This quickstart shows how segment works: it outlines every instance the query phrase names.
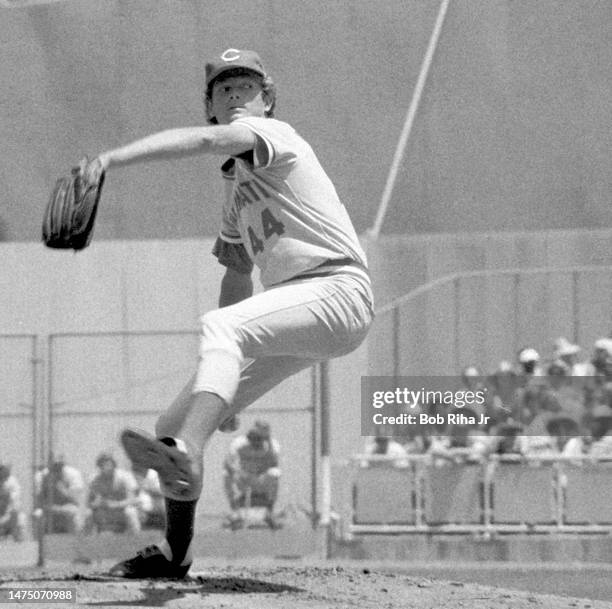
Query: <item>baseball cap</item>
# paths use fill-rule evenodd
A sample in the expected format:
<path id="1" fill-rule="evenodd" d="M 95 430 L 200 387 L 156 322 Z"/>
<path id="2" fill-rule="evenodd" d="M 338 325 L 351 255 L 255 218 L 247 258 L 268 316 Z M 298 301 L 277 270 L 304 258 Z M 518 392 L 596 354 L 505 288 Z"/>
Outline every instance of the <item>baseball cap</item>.
<path id="1" fill-rule="evenodd" d="M 237 68 L 241 68 L 250 70 L 265 78 L 266 72 L 260 57 L 255 51 L 230 48 L 223 52 L 220 56 L 205 65 L 206 81 L 206 88 L 212 83 L 212 81 L 225 71 Z"/>
<path id="2" fill-rule="evenodd" d="M 531 348 L 524 348 L 519 354 L 518 358 L 520 363 L 537 362 L 540 360 L 539 354 L 535 349 Z"/>
<path id="3" fill-rule="evenodd" d="M 555 341 L 554 346 L 554 353 L 558 356 L 575 355 L 581 351 L 581 349 L 579 345 L 571 343 L 569 340 L 564 337 L 560 337 Z"/>
<path id="4" fill-rule="evenodd" d="M 612 355 L 612 339 L 608 338 L 601 338 L 596 340 L 594 344 L 594 348 L 600 350 L 605 350 L 608 354 Z"/>

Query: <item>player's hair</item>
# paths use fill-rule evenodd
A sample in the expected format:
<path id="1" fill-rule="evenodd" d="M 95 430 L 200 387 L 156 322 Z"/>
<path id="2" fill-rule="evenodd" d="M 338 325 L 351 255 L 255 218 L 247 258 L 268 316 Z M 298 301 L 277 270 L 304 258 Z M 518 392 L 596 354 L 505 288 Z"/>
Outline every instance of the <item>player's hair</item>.
<path id="1" fill-rule="evenodd" d="M 270 76 L 261 77 L 252 71 L 244 68 L 236 68 L 226 71 L 210 82 L 205 92 L 204 103 L 205 103 L 206 115 L 208 122 L 212 124 L 217 124 L 217 120 L 212 114 L 212 91 L 214 83 L 222 82 L 231 77 L 248 75 L 249 76 L 257 75 L 261 79 L 262 91 L 265 99 L 270 103 L 270 107 L 266 112 L 266 117 L 272 118 L 275 112 L 277 96 L 276 88 L 275 84 Z"/>

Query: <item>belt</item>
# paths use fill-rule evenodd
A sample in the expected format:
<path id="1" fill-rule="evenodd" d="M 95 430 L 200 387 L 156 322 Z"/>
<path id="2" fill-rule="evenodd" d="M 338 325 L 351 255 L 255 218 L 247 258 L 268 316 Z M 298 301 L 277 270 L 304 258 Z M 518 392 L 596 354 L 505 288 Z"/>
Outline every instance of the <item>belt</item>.
<path id="1" fill-rule="evenodd" d="M 349 266 L 353 266 L 368 274 L 368 268 L 364 265 L 350 257 L 346 257 L 339 259 L 329 259 L 323 262 L 309 271 L 307 272 L 291 278 L 291 280 L 307 278 L 327 276 L 333 273 L 336 267 Z"/>

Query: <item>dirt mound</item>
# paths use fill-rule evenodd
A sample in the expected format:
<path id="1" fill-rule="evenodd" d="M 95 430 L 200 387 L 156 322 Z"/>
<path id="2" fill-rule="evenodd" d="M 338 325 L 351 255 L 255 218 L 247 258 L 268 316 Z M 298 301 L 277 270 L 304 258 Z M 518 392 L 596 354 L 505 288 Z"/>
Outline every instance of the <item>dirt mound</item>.
<path id="1" fill-rule="evenodd" d="M 71 607 L 153 607 L 197 609 L 215 608 L 236 609 L 337 609 L 343 608 L 379 609 L 612 609 L 612 603 L 521 592 L 486 586 L 378 571 L 374 568 L 323 565 L 261 565 L 208 567 L 203 570 L 194 569 L 191 577 L 182 581 L 130 581 L 106 577 L 98 566 L 79 568 L 56 567 L 3 574 L 0 578 L 0 598 L 6 603 L 8 589 L 30 589 L 39 591 L 52 588 L 73 589 L 76 593 L 76 603 Z M 14 606 L 40 608 L 40 603 L 19 603 Z"/>

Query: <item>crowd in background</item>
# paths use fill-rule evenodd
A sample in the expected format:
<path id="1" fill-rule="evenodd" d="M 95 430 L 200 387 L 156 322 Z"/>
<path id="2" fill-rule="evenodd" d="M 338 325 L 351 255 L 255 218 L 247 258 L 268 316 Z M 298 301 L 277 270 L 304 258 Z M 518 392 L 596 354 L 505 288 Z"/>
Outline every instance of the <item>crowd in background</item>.
<path id="1" fill-rule="evenodd" d="M 155 470 L 142 471 L 121 469 L 110 453 L 103 452 L 96 458 L 96 472 L 90 480 L 86 480 L 80 470 L 69 464 L 61 457 L 51 459 L 51 465 L 37 472 L 35 478 L 35 505 L 32 516 L 33 527 L 36 532 L 84 534 L 105 531 L 138 533 L 142 528 L 162 528 L 164 524 L 164 511 L 163 498 Z M 22 541 L 25 536 L 27 518 L 22 505 L 22 491 L 21 484 L 8 465 L 4 464 L 0 466 L 0 537 L 11 537 L 16 541 Z"/>
<path id="2" fill-rule="evenodd" d="M 519 351 L 515 362 L 502 361 L 492 372 L 486 373 L 471 364 L 461 372 L 461 382 L 465 390 L 487 396 L 483 403 L 460 408 L 462 415 L 478 422 L 486 414 L 486 424 L 451 424 L 433 425 L 416 433 L 408 426 L 378 435 L 366 444 L 365 454 L 385 456 L 396 466 L 408 466 L 410 455 L 429 455 L 436 464 L 478 462 L 494 454 L 530 459 L 590 457 L 599 460 L 612 460 L 612 337 L 597 339 L 586 355 L 581 347 L 562 337 L 555 341 L 549 355 L 543 358 L 535 348 L 527 346 Z M 143 528 L 164 527 L 164 501 L 156 472 L 120 469 L 111 453 L 101 453 L 96 460 L 96 473 L 87 483 L 80 471 L 60 458 L 54 459 L 50 467 L 38 472 L 35 478 L 35 505 L 33 520 L 35 529 L 43 527 L 46 532 L 87 533 L 106 530 L 136 533 Z M 244 509 L 256 504 L 265 508 L 265 521 L 272 529 L 280 526 L 274 514 L 280 476 L 278 443 L 271 437 L 269 424 L 259 421 L 246 434 L 235 439 L 225 462 L 224 486 L 231 512 L 229 526 L 240 529 L 244 524 Z M 8 464 L 0 464 L 0 537 L 10 536 L 16 541 L 23 541 L 27 521 L 21 503 L 22 487 Z M 428 414 L 440 412 L 440 404 L 427 404 Z M 367 459 L 362 466 L 372 465 Z"/>
<path id="3" fill-rule="evenodd" d="M 165 528 L 165 503 L 156 470 L 141 470 L 134 466 L 129 470 L 119 467 L 111 452 L 102 452 L 96 457 L 96 473 L 88 481 L 80 470 L 61 457 L 50 459 L 50 466 L 38 471 L 35 477 L 35 503 L 32 518 L 35 533 L 50 533 L 89 534 L 106 531 L 135 534 L 144 529 Z M 247 511 L 254 506 L 264 508 L 263 523 L 273 530 L 283 526 L 274 510 L 277 499 L 281 471 L 279 466 L 280 448 L 278 441 L 271 436 L 270 424 L 257 420 L 247 432 L 234 438 L 224 463 L 224 488 L 231 512 L 227 524 L 234 530 L 245 527 Z M 9 465 L 0 464 L 0 537 L 11 537 L 18 542 L 25 538 L 27 518 L 22 506 L 22 487 Z"/>
<path id="4" fill-rule="evenodd" d="M 430 455 L 437 464 L 480 461 L 494 454 L 534 459 L 574 457 L 612 460 L 612 337 L 601 337 L 586 355 L 580 346 L 561 336 L 555 341 L 548 357 L 542 357 L 534 347 L 526 346 L 518 352 L 515 362 L 503 361 L 491 372 L 487 373 L 472 365 L 465 367 L 460 377 L 464 389 L 486 396 L 481 404 L 460 408 L 467 420 L 479 421 L 484 413 L 487 424 L 451 424 L 433 425 L 426 429 L 407 426 L 391 429 L 388 425 L 366 444 L 365 453 L 369 455 L 387 455 L 398 466 L 407 466 L 409 455 Z M 433 403 L 425 406 L 429 415 L 440 411 L 442 405 Z M 365 459 L 363 466 L 372 463 Z"/>

